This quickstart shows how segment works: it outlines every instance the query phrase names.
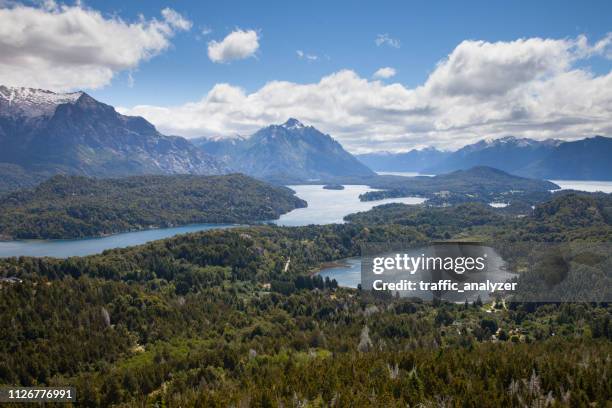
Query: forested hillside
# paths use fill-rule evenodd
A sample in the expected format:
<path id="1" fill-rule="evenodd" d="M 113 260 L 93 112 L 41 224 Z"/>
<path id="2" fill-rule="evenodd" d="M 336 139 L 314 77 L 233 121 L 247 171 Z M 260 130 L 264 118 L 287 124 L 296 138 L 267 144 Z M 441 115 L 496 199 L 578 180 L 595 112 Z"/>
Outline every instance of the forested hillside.
<path id="1" fill-rule="evenodd" d="M 0 301 L 0 384 L 77 386 L 79 406 L 143 405 L 188 406 L 414 406 L 420 404 L 427 406 L 606 406 L 611 398 L 612 309 L 606 304 L 521 304 L 513 303 L 435 304 L 405 299 L 373 297 L 359 290 L 338 288 L 336 283 L 311 275 L 321 263 L 357 255 L 363 242 L 423 242 L 440 237 L 494 237 L 508 242 L 529 241 L 535 236 L 544 241 L 609 241 L 612 229 L 607 218 L 586 214 L 569 226 L 558 216 L 581 206 L 608 208 L 609 196 L 568 194 L 536 209 L 534 216 L 522 218 L 505 217 L 477 204 L 438 209 L 391 205 L 354 216 L 348 224 L 289 228 L 262 226 L 190 234 L 94 256 L 62 260 L 23 258 L 0 261 L 0 276 L 20 278 L 22 282 L 2 282 Z"/>
<path id="2" fill-rule="evenodd" d="M 141 229 L 199 223 L 248 223 L 276 219 L 282 214 L 306 205 L 304 201 L 296 197 L 291 190 L 284 187 L 276 187 L 239 174 L 220 176 L 194 176 L 186 175 L 164 176 L 138 176 L 116 179 L 96 179 L 77 176 L 56 176 L 32 189 L 19 191 L 0 197 L 0 236 L 25 239 L 36 238 L 74 238 L 94 236 Z"/>

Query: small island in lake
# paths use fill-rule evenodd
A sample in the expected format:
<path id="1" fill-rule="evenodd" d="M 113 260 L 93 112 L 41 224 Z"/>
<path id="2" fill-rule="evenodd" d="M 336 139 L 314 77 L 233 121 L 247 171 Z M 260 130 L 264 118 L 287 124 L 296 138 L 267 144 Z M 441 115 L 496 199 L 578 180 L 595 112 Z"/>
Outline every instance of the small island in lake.
<path id="1" fill-rule="evenodd" d="M 344 190 L 344 186 L 340 184 L 328 184 L 323 186 L 323 189 L 332 190 Z"/>

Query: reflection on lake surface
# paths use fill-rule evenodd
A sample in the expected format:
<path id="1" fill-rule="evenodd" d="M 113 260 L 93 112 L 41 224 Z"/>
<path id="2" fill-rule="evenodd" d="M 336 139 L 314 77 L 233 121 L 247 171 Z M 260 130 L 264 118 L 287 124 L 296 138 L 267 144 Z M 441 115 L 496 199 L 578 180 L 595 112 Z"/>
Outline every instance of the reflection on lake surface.
<path id="1" fill-rule="evenodd" d="M 558 185 L 564 190 L 570 189 L 589 192 L 597 192 L 612 193 L 612 181 L 603 181 L 565 180 L 549 180 Z"/>
<path id="2" fill-rule="evenodd" d="M 425 198 L 413 197 L 392 198 L 382 200 L 361 202 L 358 195 L 371 191 L 377 191 L 364 185 L 345 185 L 344 190 L 331 190 L 323 189 L 323 185 L 296 185 L 288 187 L 296 191 L 296 195 L 308 202 L 308 207 L 294 210 L 281 216 L 278 220 L 274 221 L 277 225 L 290 226 L 298 226 L 314 224 L 344 223 L 343 218 L 347 215 L 353 213 L 370 210 L 374 206 L 391 203 L 420 204 L 424 202 Z"/>
<path id="3" fill-rule="evenodd" d="M 156 229 L 122 233 L 104 237 L 69 240 L 42 240 L 0 241 L 0 257 L 25 256 L 33 256 L 40 257 L 45 256 L 63 258 L 74 256 L 82 256 L 100 253 L 107 249 L 120 248 L 143 244 L 147 242 L 171 237 L 180 234 L 223 228 L 228 228 L 234 226 L 227 224 L 197 224 L 186 226 Z M 399 202 L 409 204 L 421 204 L 425 199 L 413 197 L 388 199 L 377 201 L 363 202 L 359 201 L 359 194 L 374 190 L 366 186 L 354 185 L 347 185 L 344 190 L 326 190 L 321 186 L 303 185 L 289 186 L 297 192 L 298 196 L 308 202 L 308 208 L 294 210 L 282 216 L 275 223 L 279 225 L 294 226 L 313 224 L 342 223 L 343 217 L 351 213 L 368 210 L 374 206 L 394 202 Z"/>

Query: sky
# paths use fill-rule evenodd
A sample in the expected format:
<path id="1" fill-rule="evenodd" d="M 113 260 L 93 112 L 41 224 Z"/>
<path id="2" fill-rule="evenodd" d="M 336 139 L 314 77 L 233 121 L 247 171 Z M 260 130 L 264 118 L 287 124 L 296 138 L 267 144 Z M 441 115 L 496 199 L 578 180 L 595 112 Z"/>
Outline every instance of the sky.
<path id="1" fill-rule="evenodd" d="M 351 152 L 402 151 L 429 146 L 450 150 L 478 140 L 511 135 L 538 139 L 555 138 L 569 140 L 601 134 L 612 137 L 612 2 L 522 1 L 505 2 L 475 1 L 466 2 L 386 1 L 233 2 L 139 1 L 23 2 L 0 0 L 0 84 L 50 89 L 59 92 L 83 90 L 102 102 L 115 106 L 121 113 L 145 117 L 164 133 L 193 138 L 247 136 L 263 126 L 295 117 L 335 137 Z"/>

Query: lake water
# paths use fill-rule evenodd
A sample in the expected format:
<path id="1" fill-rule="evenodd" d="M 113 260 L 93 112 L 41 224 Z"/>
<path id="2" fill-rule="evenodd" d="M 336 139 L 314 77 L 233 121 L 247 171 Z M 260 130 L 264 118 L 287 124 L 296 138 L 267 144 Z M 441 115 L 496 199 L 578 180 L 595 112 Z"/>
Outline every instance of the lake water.
<path id="1" fill-rule="evenodd" d="M 489 203 L 489 206 L 496 208 L 504 208 L 508 206 L 508 203 L 498 202 L 493 202 Z"/>
<path id="2" fill-rule="evenodd" d="M 277 225 L 290 226 L 299 226 L 313 224 L 343 223 L 344 216 L 353 213 L 367 211 L 376 206 L 391 203 L 420 204 L 424 202 L 425 198 L 413 197 L 393 198 L 375 201 L 369 201 L 363 202 L 359 200 L 359 195 L 371 191 L 377 191 L 364 185 L 346 185 L 344 190 L 331 190 L 323 189 L 323 185 L 295 185 L 288 187 L 296 191 L 296 195 L 308 202 L 308 207 L 295 210 L 281 216 L 278 220 L 274 221 Z"/>
<path id="3" fill-rule="evenodd" d="M 72 240 L 40 240 L 0 241 L 0 257 L 25 256 L 45 256 L 63 258 L 74 256 L 82 256 L 100 253 L 108 249 L 125 247 L 143 244 L 147 242 L 171 237 L 180 234 L 224 228 L 228 228 L 234 226 L 227 224 L 198 224 L 178 227 L 147 230 L 117 234 L 111 236 Z M 293 210 L 274 222 L 279 225 L 294 226 L 313 224 L 342 223 L 345 215 L 361 211 L 366 211 L 377 205 L 393 202 L 412 204 L 423 203 L 424 199 L 415 197 L 391 199 L 367 202 L 359 202 L 359 195 L 369 191 L 376 191 L 366 186 L 353 185 L 345 186 L 345 190 L 326 190 L 321 186 L 299 185 L 290 187 L 296 191 L 297 195 L 308 202 L 308 208 Z"/>
<path id="4" fill-rule="evenodd" d="M 339 286 L 351 288 L 356 288 L 361 281 L 361 258 L 348 258 L 337 262 L 334 266 L 322 269 L 319 273 L 324 279 L 327 277 L 334 279 L 338 282 Z"/>
<path id="5" fill-rule="evenodd" d="M 582 191 L 593 192 L 597 192 L 612 193 L 612 181 L 593 181 L 571 180 L 549 180 L 558 185 L 563 189 L 570 189 Z"/>
<path id="6" fill-rule="evenodd" d="M 340 287 L 356 288 L 361 282 L 361 275 L 362 259 L 358 257 L 354 257 L 338 261 L 332 266 L 324 268 L 317 273 L 323 278 L 336 279 Z M 485 254 L 487 267 L 486 273 L 479 273 L 470 275 L 466 275 L 467 281 L 476 282 L 483 282 L 487 279 L 493 282 L 506 282 L 519 275 L 514 274 L 507 270 L 507 264 L 499 254 L 492 247 L 481 247 Z M 480 297 L 484 302 L 490 298 L 488 291 L 464 292 L 466 293 L 449 292 L 444 295 L 444 299 L 453 302 L 457 302 L 461 303 L 467 300 L 471 302 Z M 401 279 L 409 279 L 417 282 L 426 276 L 423 271 L 420 271 L 408 278 L 405 272 L 399 273 L 396 272 L 395 279 L 390 279 L 390 281 L 398 281 Z M 414 292 L 400 292 L 400 296 L 411 296 L 418 297 L 424 300 L 432 300 L 432 292 L 416 291 Z M 417 256 L 422 252 L 426 252 L 429 250 L 420 247 L 405 251 L 412 256 Z M 385 255 L 386 256 L 393 255 L 393 252 Z M 394 276 L 392 271 L 390 276 Z M 425 281 L 430 281 L 430 279 L 425 279 Z"/>
<path id="7" fill-rule="evenodd" d="M 118 234 L 103 237 L 69 240 L 31 240 L 9 241 L 0 241 L 0 257 L 26 256 L 67 258 L 73 256 L 84 256 L 103 252 L 108 249 L 125 247 L 143 244 L 147 242 L 167 238 L 179 234 L 215 229 L 228 228 L 234 226 L 230 224 L 196 224 L 186 226 L 145 230 Z"/>

